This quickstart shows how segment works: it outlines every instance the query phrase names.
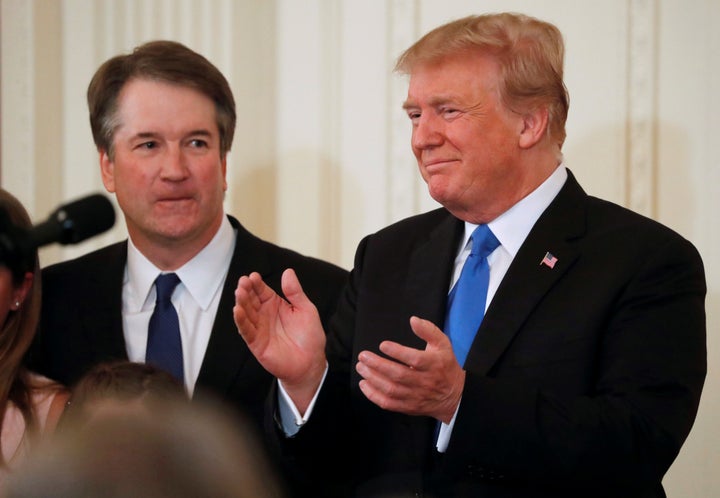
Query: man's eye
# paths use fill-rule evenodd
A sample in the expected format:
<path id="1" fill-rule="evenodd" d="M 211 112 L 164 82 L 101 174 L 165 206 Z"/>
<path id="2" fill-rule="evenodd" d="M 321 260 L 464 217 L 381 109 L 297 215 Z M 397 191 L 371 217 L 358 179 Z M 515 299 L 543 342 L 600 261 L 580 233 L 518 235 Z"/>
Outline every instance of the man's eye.
<path id="1" fill-rule="evenodd" d="M 190 142 L 190 146 L 194 147 L 195 148 L 206 148 L 208 145 L 206 141 L 201 139 L 192 139 Z"/>
<path id="2" fill-rule="evenodd" d="M 454 117 L 458 115 L 460 111 L 456 109 L 452 108 L 446 108 L 441 111 L 443 116 L 449 118 L 450 118 Z"/>
<path id="3" fill-rule="evenodd" d="M 144 142 L 140 144 L 139 144 L 138 148 L 147 149 L 149 150 L 152 149 L 156 148 L 157 144 L 156 142 L 152 141 L 147 141 L 149 142 Z"/>

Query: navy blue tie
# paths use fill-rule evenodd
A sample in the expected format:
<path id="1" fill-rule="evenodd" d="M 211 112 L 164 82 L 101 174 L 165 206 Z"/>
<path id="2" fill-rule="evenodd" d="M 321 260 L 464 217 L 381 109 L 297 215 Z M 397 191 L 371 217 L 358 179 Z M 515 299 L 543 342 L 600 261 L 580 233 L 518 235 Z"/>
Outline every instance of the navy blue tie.
<path id="1" fill-rule="evenodd" d="M 448 296 L 447 314 L 445 324 L 445 332 L 450 338 L 458 362 L 463 366 L 468 353 L 484 315 L 489 281 L 489 268 L 487 260 L 487 256 L 499 246 L 499 242 L 487 225 L 479 225 L 471 235 L 472 249 L 463 267 L 459 278 Z"/>
<path id="2" fill-rule="evenodd" d="M 180 333 L 178 315 L 171 301 L 173 291 L 180 281 L 175 273 L 160 274 L 155 281 L 156 293 L 156 304 L 149 323 L 146 356 L 146 362 L 169 372 L 181 382 L 184 382 L 182 343 Z"/>

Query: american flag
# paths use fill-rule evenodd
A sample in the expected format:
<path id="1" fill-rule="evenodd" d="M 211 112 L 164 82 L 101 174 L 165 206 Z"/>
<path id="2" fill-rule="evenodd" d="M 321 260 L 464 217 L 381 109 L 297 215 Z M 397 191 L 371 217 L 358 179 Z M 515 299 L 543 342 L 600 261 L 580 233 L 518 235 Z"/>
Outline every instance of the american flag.
<path id="1" fill-rule="evenodd" d="M 556 257 L 554 256 L 549 252 L 548 251 L 542 259 L 540 265 L 545 265 L 552 269 L 556 263 L 558 261 Z"/>

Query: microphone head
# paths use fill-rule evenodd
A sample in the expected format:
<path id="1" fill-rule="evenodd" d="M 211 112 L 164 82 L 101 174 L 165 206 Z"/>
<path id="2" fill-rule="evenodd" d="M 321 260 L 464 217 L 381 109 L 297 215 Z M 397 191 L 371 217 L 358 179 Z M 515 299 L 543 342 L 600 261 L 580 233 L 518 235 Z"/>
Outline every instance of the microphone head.
<path id="1" fill-rule="evenodd" d="M 107 230 L 113 226 L 115 221 L 115 210 L 109 199 L 101 194 L 93 194 L 64 205 L 56 209 L 45 222 L 35 226 L 29 231 L 28 244 L 30 248 L 37 248 L 55 242 L 65 245 L 70 244 L 75 244 Z"/>
<path id="2" fill-rule="evenodd" d="M 49 220 L 54 220 L 61 228 L 58 242 L 64 245 L 77 243 L 110 229 L 115 224 L 115 210 L 109 199 L 101 194 L 93 194 L 62 206 L 52 213 Z"/>

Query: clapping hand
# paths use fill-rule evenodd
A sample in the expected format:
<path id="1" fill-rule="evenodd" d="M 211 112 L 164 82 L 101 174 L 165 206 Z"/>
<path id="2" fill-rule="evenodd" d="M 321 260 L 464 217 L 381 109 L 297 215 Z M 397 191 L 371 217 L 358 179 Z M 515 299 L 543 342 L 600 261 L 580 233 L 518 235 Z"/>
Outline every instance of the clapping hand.
<path id="1" fill-rule="evenodd" d="M 427 343 L 424 350 L 415 349 L 390 341 L 385 341 L 380 344 L 380 350 L 391 359 L 384 358 L 369 351 L 360 352 L 356 369 L 363 378 L 360 382 L 360 389 L 370 401 L 384 409 L 411 415 L 424 415 L 433 417 L 447 424 L 454 415 L 461 398 L 465 380 L 465 372 L 456 360 L 448 337 L 431 322 L 412 316 L 409 323 L 415 334 Z"/>
<path id="2" fill-rule="evenodd" d="M 286 299 L 282 298 L 266 284 L 257 272 L 240 278 L 235 293 L 236 303 L 233 309 L 234 320 L 240 334 L 259 363 L 270 373 L 278 378 L 300 412 L 304 412 L 319 386 L 326 366 L 325 347 L 325 336 L 317 309 L 304 293 L 294 270 L 288 269 L 282 275 L 281 287 Z"/>

